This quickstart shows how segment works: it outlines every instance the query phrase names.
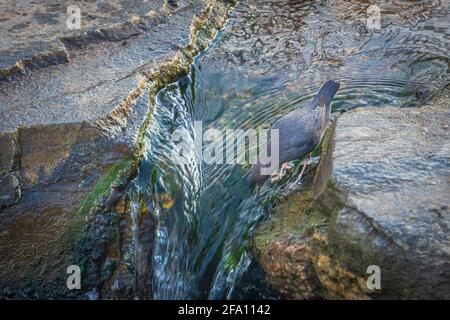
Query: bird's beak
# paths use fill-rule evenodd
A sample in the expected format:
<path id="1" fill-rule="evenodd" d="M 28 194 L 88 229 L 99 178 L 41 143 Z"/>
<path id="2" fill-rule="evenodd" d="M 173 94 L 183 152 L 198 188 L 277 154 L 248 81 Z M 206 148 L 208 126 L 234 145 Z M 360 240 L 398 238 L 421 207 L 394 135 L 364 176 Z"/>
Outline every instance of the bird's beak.
<path id="1" fill-rule="evenodd" d="M 261 186 L 259 185 L 257 185 L 256 193 L 256 197 L 259 197 Z"/>

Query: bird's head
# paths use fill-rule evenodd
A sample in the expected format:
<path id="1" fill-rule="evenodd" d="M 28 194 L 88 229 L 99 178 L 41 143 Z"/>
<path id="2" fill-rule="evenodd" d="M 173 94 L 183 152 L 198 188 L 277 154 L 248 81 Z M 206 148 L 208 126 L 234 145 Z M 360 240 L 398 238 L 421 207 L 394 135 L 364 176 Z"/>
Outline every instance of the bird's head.
<path id="1" fill-rule="evenodd" d="M 310 102 L 308 107 L 307 108 L 311 109 L 311 110 L 316 108 L 317 107 L 324 106 L 329 109 L 331 102 L 338 90 L 340 86 L 340 84 L 339 83 L 332 80 L 329 80 L 323 85 L 314 99 Z"/>
<path id="2" fill-rule="evenodd" d="M 328 80 L 322 87 L 319 92 L 317 96 L 318 96 L 320 100 L 324 100 L 326 106 L 329 106 L 340 86 L 340 84 L 339 83 L 332 80 Z"/>

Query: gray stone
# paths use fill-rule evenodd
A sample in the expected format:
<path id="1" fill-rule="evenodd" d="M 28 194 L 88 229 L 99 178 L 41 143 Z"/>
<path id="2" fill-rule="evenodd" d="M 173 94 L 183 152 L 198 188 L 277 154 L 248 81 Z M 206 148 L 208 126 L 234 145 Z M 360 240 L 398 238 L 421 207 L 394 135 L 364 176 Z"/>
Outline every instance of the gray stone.
<path id="1" fill-rule="evenodd" d="M 150 19 L 164 9 L 164 0 L 144 1 L 113 0 L 106 2 L 88 2 L 76 0 L 48 1 L 8 0 L 0 2 L 0 31 L 2 35 L 0 42 L 0 80 L 7 80 L 19 73 L 23 73 L 31 69 L 68 62 L 70 55 L 65 45 L 67 43 L 87 43 L 95 39 L 117 40 L 144 33 L 150 25 Z M 67 22 L 69 18 L 68 7 L 76 5 L 80 9 L 81 19 L 81 28 L 77 30 L 68 29 Z"/>
<path id="2" fill-rule="evenodd" d="M 21 191 L 20 184 L 17 178 L 13 175 L 8 175 L 1 179 L 0 180 L 0 209 L 4 207 L 8 207 L 16 203 L 20 200 L 21 196 Z"/>
<path id="3" fill-rule="evenodd" d="M 448 90 L 426 107 L 396 109 L 370 108 L 351 111 L 338 118 L 332 140 L 332 148 L 328 154 L 330 168 L 322 167 L 317 176 L 316 192 L 318 199 L 329 211 L 334 213 L 332 234 L 329 240 L 333 244 L 334 254 L 343 266 L 354 273 L 364 275 L 368 266 L 377 265 L 381 268 L 382 288 L 377 295 L 389 298 L 450 298 L 450 148 L 448 123 L 450 119 L 450 96 Z"/>

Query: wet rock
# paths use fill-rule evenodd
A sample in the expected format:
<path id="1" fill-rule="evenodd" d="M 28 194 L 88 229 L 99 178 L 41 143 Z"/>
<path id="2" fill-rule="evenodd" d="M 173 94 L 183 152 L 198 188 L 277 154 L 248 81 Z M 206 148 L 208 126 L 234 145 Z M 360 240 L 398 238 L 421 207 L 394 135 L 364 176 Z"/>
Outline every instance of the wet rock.
<path id="1" fill-rule="evenodd" d="M 267 274 L 267 278 L 272 284 L 289 298 L 313 298 L 382 299 L 393 298 L 450 299 L 450 225 L 449 200 L 450 156 L 448 123 L 450 119 L 450 91 L 447 87 L 426 106 L 419 108 L 390 109 L 382 108 L 369 108 L 352 110 L 341 115 L 332 126 L 325 141 L 322 159 L 312 183 L 307 190 L 290 196 L 275 209 L 272 222 L 261 226 L 253 241 L 253 249 L 255 256 Z M 366 285 L 374 267 L 379 267 L 381 284 L 379 289 Z"/>
<path id="2" fill-rule="evenodd" d="M 16 135 L 9 133 L 0 133 L 0 150 L 2 151 L 0 154 L 0 177 L 7 173 L 13 170 L 15 155 L 17 151 L 17 144 Z"/>
<path id="3" fill-rule="evenodd" d="M 289 197 L 284 203 L 279 205 L 274 209 L 272 220 L 259 226 L 252 242 L 251 248 L 252 254 L 265 272 L 267 281 L 287 299 L 319 299 L 322 295 L 322 286 L 316 273 L 314 264 L 317 246 L 312 235 L 310 226 L 321 222 L 320 217 L 303 215 L 303 211 L 308 211 L 312 193 L 302 194 L 297 193 Z"/>
<path id="4" fill-rule="evenodd" d="M 250 265 L 243 275 L 241 279 L 237 283 L 236 288 L 235 288 L 231 297 L 232 300 L 279 300 L 284 298 L 273 286 L 266 281 L 266 275 L 264 271 L 257 262 L 252 259 Z"/>
<path id="5" fill-rule="evenodd" d="M 176 9 L 167 6 L 166 1 L 116 1 L 107 4 L 92 2 L 79 4 L 82 16 L 82 30 L 67 30 L 66 25 L 68 0 L 56 4 L 52 1 L 29 2 L 3 1 L 0 5 L 0 29 L 3 35 L 0 41 L 0 116 L 0 257 L 0 297 L 19 298 L 145 298 L 151 297 L 151 278 L 147 256 L 142 257 L 142 264 L 138 269 L 129 253 L 133 238 L 129 234 L 133 223 L 127 216 L 130 208 L 119 207 L 125 186 L 134 174 L 142 146 L 142 135 L 147 123 L 152 99 L 159 88 L 185 73 L 194 56 L 208 44 L 225 21 L 230 3 L 211 1 L 190 1 L 178 0 Z M 82 289 L 68 290 L 66 268 L 77 264 L 82 270 Z M 148 214 L 142 218 L 142 238 L 147 254 L 151 254 L 152 217 Z"/>
<path id="6" fill-rule="evenodd" d="M 70 62 L 70 54 L 65 45 L 74 43 L 87 44 L 95 39 L 100 40 L 116 40 L 144 33 L 151 25 L 152 15 L 162 8 L 165 0 L 145 1 L 134 1 L 112 0 L 107 3 L 99 2 L 77 2 L 64 0 L 57 3 L 50 1 L 31 2 L 27 1 L 3 1 L 0 5 L 0 29 L 3 35 L 0 41 L 0 81 L 8 80 L 17 75 L 38 68 Z M 68 26 L 75 26 L 73 15 L 78 12 L 71 9 L 75 5 L 79 12 L 80 20 L 79 29 Z"/>
<path id="7" fill-rule="evenodd" d="M 17 178 L 13 175 L 8 175 L 0 180 L 0 209 L 4 207 L 8 207 L 12 205 L 17 203 L 21 197 L 21 191 L 20 184 Z"/>

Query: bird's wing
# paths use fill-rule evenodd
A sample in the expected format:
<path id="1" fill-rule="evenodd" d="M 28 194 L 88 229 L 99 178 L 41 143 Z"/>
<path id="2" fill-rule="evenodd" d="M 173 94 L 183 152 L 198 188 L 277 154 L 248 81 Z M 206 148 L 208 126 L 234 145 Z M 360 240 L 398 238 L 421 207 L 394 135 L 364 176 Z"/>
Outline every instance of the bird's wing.
<path id="1" fill-rule="evenodd" d="M 279 147 L 280 161 L 284 162 L 293 160 L 303 156 L 314 148 L 316 143 L 316 134 L 315 129 L 319 123 L 321 115 L 319 110 L 313 110 L 306 112 L 306 110 L 299 109 L 291 112 L 281 118 L 272 126 L 271 130 L 278 130 L 279 134 Z"/>

